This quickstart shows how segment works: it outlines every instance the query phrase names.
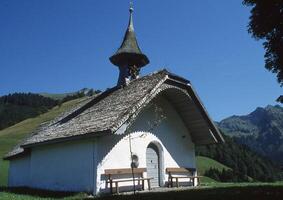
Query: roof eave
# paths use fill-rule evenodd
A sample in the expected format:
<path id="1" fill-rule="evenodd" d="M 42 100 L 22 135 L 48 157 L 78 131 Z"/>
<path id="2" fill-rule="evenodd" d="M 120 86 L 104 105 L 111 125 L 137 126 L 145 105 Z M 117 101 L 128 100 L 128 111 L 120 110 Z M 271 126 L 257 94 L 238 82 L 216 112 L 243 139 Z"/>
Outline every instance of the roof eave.
<path id="1" fill-rule="evenodd" d="M 188 88 L 191 90 L 187 90 L 189 94 L 192 98 L 198 107 L 201 112 L 202 115 L 208 124 L 215 140 L 215 143 L 220 143 L 225 142 L 225 141 L 222 135 L 219 130 L 215 125 L 208 113 L 200 99 L 197 94 L 194 90 L 191 84 L 188 84 Z"/>
<path id="2" fill-rule="evenodd" d="M 207 123 L 208 124 L 211 136 L 211 139 L 207 140 L 207 142 L 199 141 L 194 142 L 198 145 L 212 144 L 217 143 L 225 142 L 224 138 L 223 137 L 220 132 L 211 119 L 200 99 L 194 90 L 189 80 L 188 80 L 177 75 L 171 73 L 166 70 L 164 70 L 167 76 L 162 80 L 159 83 L 153 90 L 153 91 L 157 89 L 162 83 L 167 82 L 173 82 L 182 88 L 186 90 L 196 104 L 196 105 L 200 111 L 202 116 Z M 116 133 L 122 134 L 123 130 L 126 130 L 126 126 L 127 128 L 137 116 L 139 112 L 134 112 L 135 117 L 131 116 L 134 114 L 128 114 L 126 121 L 124 118 L 123 123 L 122 123 L 117 127 L 113 128 L 113 132 Z M 148 103 L 147 100 L 143 100 L 143 101 L 137 110 L 140 110 Z M 151 92 L 144 98 L 149 98 L 150 95 L 152 95 L 152 90 Z"/>
<path id="3" fill-rule="evenodd" d="M 2 159 L 7 161 L 10 160 L 18 158 L 28 154 L 30 151 L 29 149 L 23 149 L 23 151 L 12 155 L 4 156 Z"/>
<path id="4" fill-rule="evenodd" d="M 170 73 L 168 75 L 170 79 L 166 80 L 170 82 L 171 81 L 186 90 L 193 100 L 194 103 L 196 103 L 196 105 L 200 111 L 202 116 L 206 121 L 210 129 L 211 135 L 214 141 L 214 143 L 212 140 L 207 142 L 201 142 L 195 141 L 196 144 L 202 144 L 200 145 L 218 143 L 225 142 L 225 141 L 222 135 L 210 117 L 203 104 L 198 96 L 189 80 L 183 78 L 177 75 Z"/>
<path id="5" fill-rule="evenodd" d="M 38 146 L 49 144 L 54 144 L 69 141 L 71 141 L 83 139 L 87 139 L 92 138 L 99 137 L 112 134 L 112 131 L 108 129 L 106 130 L 105 130 L 97 132 L 90 132 L 85 134 L 72 136 L 68 137 L 57 138 L 55 139 L 48 140 L 41 142 L 34 143 L 21 145 L 22 149 L 23 147 L 24 149 L 33 147 Z"/>

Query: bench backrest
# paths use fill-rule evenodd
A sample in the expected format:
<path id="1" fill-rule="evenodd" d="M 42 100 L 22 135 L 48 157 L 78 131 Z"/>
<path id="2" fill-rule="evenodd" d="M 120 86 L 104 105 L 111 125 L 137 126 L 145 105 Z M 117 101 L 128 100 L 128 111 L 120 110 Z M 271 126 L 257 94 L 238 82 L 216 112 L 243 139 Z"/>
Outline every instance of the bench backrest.
<path id="1" fill-rule="evenodd" d="M 121 168 L 119 169 L 105 169 L 105 175 L 119 175 L 132 174 L 132 172 L 135 173 L 133 174 L 140 174 L 142 175 L 145 171 L 146 173 L 146 168 L 133 168 L 133 170 L 134 171 L 132 171 L 132 170 L 132 168 Z"/>
<path id="2" fill-rule="evenodd" d="M 186 168 L 180 167 L 182 168 L 166 168 L 166 172 L 169 173 L 193 173 L 197 170 L 194 168 Z"/>

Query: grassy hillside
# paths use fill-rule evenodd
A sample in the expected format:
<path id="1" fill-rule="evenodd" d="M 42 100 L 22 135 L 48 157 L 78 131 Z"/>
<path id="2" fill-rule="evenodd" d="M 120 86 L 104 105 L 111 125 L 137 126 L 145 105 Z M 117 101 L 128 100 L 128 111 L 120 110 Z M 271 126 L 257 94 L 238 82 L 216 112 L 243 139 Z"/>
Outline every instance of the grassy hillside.
<path id="1" fill-rule="evenodd" d="M 203 175 L 205 171 L 210 169 L 211 168 L 219 169 L 220 170 L 224 169 L 228 170 L 226 169 L 232 169 L 224 165 L 217 161 L 207 157 L 201 156 L 197 156 L 197 169 L 199 174 L 202 175 Z"/>
<path id="2" fill-rule="evenodd" d="M 58 101 L 53 99 L 36 94 L 30 93 L 12 93 L 14 94 L 5 95 L 0 97 L 0 130 L 2 130 L 16 124 L 26 119 L 35 117 L 46 112 L 50 109 L 57 105 L 58 105 Z"/>
<path id="3" fill-rule="evenodd" d="M 53 119 L 63 112 L 69 109 L 74 106 L 83 99 L 77 99 L 75 100 L 69 101 L 61 105 L 60 107 L 58 106 L 55 107 L 48 112 L 38 116 L 37 117 L 28 119 L 21 122 L 10 127 L 0 131 L 0 158 L 2 158 L 5 154 L 7 152 L 16 144 L 22 139 L 29 134 L 37 127 L 42 123 Z M 6 185 L 7 181 L 8 162 L 1 159 L 0 160 L 0 186 L 2 185 Z"/>
<path id="4" fill-rule="evenodd" d="M 228 170 L 226 169 L 232 169 L 224 165 L 219 162 L 207 157 L 201 156 L 197 156 L 197 165 L 198 175 L 199 175 L 203 176 L 205 172 L 211 168 L 217 169 L 221 171 L 222 171 L 222 169 Z M 201 180 L 202 183 L 206 183 L 217 182 L 217 181 L 211 178 L 207 177 L 203 177 Z"/>

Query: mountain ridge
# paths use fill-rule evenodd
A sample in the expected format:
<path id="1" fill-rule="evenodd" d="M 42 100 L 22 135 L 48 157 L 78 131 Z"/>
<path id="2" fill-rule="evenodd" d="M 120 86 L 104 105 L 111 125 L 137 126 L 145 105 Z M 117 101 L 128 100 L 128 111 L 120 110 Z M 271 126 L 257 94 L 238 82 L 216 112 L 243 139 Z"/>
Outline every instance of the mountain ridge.
<path id="1" fill-rule="evenodd" d="M 218 127 L 226 134 L 230 136 L 235 138 L 238 143 L 246 145 L 262 155 L 267 157 L 273 161 L 279 164 L 283 165 L 283 108 L 279 105 L 268 105 L 265 107 L 258 107 L 253 111 L 249 114 L 240 116 L 234 115 L 230 117 L 224 119 L 217 123 Z"/>

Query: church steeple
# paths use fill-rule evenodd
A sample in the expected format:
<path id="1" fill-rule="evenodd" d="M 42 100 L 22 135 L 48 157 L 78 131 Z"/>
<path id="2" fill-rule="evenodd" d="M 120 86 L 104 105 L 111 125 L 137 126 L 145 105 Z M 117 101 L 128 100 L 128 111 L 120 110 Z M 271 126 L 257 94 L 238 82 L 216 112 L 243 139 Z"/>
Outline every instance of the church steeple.
<path id="1" fill-rule="evenodd" d="M 133 21 L 133 7 L 131 3 L 129 11 L 130 12 L 129 23 L 122 43 L 120 47 L 114 55 L 109 58 L 112 64 L 113 64 L 119 67 L 119 79 L 117 84 L 118 86 L 125 85 L 130 78 L 135 79 L 139 74 L 140 68 L 148 64 L 149 60 L 146 55 L 142 53 L 138 45 L 138 43 L 135 35 Z"/>

